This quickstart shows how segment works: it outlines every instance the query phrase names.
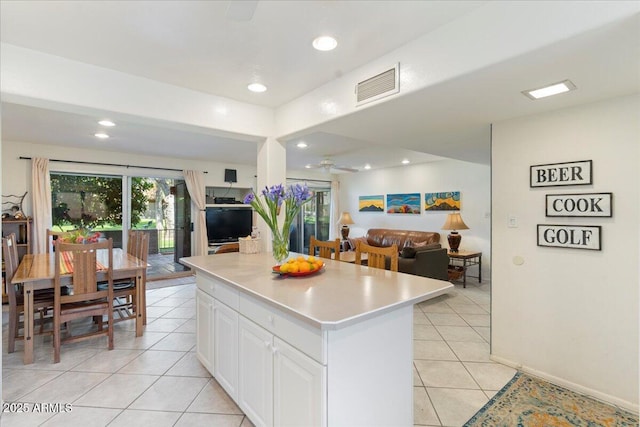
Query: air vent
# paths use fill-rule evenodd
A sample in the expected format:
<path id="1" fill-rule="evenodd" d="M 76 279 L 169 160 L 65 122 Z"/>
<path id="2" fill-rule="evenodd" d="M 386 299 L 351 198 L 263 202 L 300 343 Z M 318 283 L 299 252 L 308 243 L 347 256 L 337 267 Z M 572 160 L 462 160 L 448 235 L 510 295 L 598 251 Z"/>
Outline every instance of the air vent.
<path id="1" fill-rule="evenodd" d="M 368 79 L 358 83 L 356 87 L 356 106 L 358 106 L 399 92 L 399 62 L 394 67 Z"/>

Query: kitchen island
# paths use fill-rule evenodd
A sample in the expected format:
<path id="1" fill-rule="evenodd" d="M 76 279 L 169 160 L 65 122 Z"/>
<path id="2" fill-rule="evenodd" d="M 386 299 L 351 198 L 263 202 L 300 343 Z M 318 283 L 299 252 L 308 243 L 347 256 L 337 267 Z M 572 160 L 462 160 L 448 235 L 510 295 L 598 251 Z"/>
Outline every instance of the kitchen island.
<path id="1" fill-rule="evenodd" d="M 183 258 L 180 262 L 196 270 L 197 357 L 256 426 L 283 425 L 316 426 L 413 426 L 413 346 L 412 333 L 413 305 L 447 292 L 454 287 L 448 282 L 325 259 L 324 271 L 305 277 L 284 277 L 272 273 L 273 259 L 270 254 L 227 254 Z"/>

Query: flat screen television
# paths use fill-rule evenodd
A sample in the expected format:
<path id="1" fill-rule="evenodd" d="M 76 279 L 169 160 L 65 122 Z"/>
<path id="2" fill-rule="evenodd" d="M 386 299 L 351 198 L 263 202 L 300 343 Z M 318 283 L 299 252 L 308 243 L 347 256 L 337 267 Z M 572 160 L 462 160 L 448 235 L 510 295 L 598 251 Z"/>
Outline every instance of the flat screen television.
<path id="1" fill-rule="evenodd" d="M 209 244 L 232 242 L 238 241 L 238 237 L 245 237 L 250 235 L 252 230 L 252 209 L 248 207 L 206 207 L 206 214 L 207 235 Z"/>

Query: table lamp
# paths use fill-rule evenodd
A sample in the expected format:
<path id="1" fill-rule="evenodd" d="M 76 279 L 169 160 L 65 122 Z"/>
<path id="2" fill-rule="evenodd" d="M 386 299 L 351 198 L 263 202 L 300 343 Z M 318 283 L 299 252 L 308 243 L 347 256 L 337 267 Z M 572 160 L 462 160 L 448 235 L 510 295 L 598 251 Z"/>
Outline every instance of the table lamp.
<path id="1" fill-rule="evenodd" d="M 354 222 L 349 212 L 342 212 L 341 216 L 338 223 L 342 224 L 341 232 L 342 238 L 343 240 L 347 240 L 349 233 L 350 229 L 349 229 L 348 225 L 353 224 L 354 224 Z"/>
<path id="2" fill-rule="evenodd" d="M 450 234 L 447 237 L 451 252 L 457 252 L 461 241 L 461 235 L 455 230 L 469 229 L 469 227 L 465 224 L 460 215 L 460 213 L 452 213 L 447 215 L 447 219 L 445 223 L 442 228 L 444 230 L 452 230 Z"/>

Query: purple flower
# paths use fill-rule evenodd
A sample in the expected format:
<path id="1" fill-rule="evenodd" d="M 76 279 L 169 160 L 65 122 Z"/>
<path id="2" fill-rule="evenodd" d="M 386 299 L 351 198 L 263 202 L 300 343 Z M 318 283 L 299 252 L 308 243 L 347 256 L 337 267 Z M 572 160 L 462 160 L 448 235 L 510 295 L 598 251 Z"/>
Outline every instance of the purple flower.
<path id="1" fill-rule="evenodd" d="M 296 206 L 300 206 L 307 200 L 311 197 L 311 193 L 306 185 L 296 184 L 289 187 L 287 194 L 287 198 L 293 201 Z"/>
<path id="2" fill-rule="evenodd" d="M 252 191 L 251 193 L 247 194 L 244 199 L 243 202 L 245 204 L 251 204 L 255 199 L 255 195 Z"/>
<path id="3" fill-rule="evenodd" d="M 270 201 L 272 203 L 276 203 L 277 207 L 281 205 L 285 195 L 285 190 L 283 184 L 278 184 L 267 188 L 266 186 L 262 193 L 266 200 Z"/>

